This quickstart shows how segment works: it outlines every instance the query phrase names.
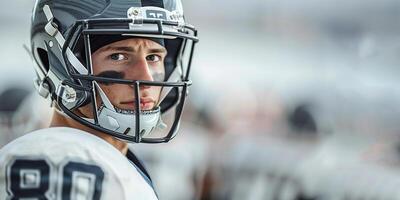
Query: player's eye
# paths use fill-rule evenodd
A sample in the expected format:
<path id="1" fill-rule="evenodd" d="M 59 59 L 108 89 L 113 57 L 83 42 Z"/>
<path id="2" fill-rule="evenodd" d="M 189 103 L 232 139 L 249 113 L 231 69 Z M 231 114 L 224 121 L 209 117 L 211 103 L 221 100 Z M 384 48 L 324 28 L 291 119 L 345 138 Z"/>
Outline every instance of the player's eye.
<path id="1" fill-rule="evenodd" d="M 161 61 L 161 56 L 153 54 L 151 55 L 146 56 L 146 60 L 152 62 L 157 62 Z"/>
<path id="2" fill-rule="evenodd" d="M 110 57 L 112 60 L 117 61 L 127 60 L 127 56 L 123 55 L 125 54 L 117 53 L 113 53 L 115 54 L 111 54 Z"/>

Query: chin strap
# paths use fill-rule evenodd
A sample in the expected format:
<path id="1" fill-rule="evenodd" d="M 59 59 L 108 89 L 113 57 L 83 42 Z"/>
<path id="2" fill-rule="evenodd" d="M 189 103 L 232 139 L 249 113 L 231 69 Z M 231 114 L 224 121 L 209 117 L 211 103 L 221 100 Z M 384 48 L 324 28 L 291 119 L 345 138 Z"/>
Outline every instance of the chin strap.
<path id="1" fill-rule="evenodd" d="M 118 133 L 135 137 L 136 128 L 135 125 L 136 120 L 136 116 L 134 112 L 132 113 L 126 114 L 114 111 L 109 109 L 103 104 L 99 110 L 98 117 L 98 121 L 100 126 L 102 127 Z M 140 137 L 144 137 L 150 135 L 152 131 L 157 128 L 164 129 L 168 126 L 161 121 L 161 115 L 160 106 L 155 109 L 150 111 L 141 111 L 140 116 L 140 132 L 137 134 L 140 134 Z M 94 124 L 94 119 L 88 118 L 82 118 L 87 121 Z"/>
<path id="2" fill-rule="evenodd" d="M 116 111 L 116 110 L 104 92 L 96 81 L 93 82 L 97 90 L 102 101 L 102 105 L 99 112 L 96 111 L 95 113 L 98 117 L 98 121 L 100 126 L 107 129 L 126 135 L 135 136 L 135 132 L 136 130 L 135 125 L 136 117 L 134 112 L 130 113 L 121 113 Z M 140 133 L 138 133 L 141 137 L 149 135 L 155 128 L 165 129 L 168 126 L 162 121 L 160 108 L 158 105 L 155 110 L 147 111 L 140 111 Z M 86 120 L 94 124 L 94 119 L 84 118 Z"/>

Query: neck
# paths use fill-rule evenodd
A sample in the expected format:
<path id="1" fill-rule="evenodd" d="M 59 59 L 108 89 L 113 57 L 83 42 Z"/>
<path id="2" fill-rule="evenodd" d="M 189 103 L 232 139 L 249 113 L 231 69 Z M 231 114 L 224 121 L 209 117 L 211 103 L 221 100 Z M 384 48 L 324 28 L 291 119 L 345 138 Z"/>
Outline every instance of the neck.
<path id="1" fill-rule="evenodd" d="M 123 154 L 126 155 L 128 150 L 128 146 L 126 142 L 119 140 L 112 136 L 85 126 L 74 120 L 70 118 L 63 115 L 56 111 L 55 110 L 50 124 L 50 127 L 68 127 L 75 128 L 80 130 L 85 131 L 101 138 L 112 145 L 117 149 Z"/>

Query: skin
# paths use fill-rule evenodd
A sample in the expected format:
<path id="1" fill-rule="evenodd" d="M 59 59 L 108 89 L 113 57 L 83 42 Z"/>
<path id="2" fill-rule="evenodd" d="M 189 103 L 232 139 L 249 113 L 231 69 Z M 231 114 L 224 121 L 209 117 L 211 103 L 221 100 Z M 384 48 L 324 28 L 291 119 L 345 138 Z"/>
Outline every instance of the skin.
<path id="1" fill-rule="evenodd" d="M 163 81 L 165 75 L 164 66 L 164 59 L 167 53 L 166 49 L 158 43 L 147 39 L 139 38 L 132 38 L 124 40 L 118 41 L 107 45 L 95 51 L 92 55 L 92 62 L 94 75 L 104 77 L 134 80 Z M 50 127 L 69 127 L 79 129 L 95 135 L 103 139 L 112 145 L 124 154 L 126 154 L 128 149 L 127 143 L 105 133 L 100 132 L 85 126 L 76 121 L 61 114 L 55 111 L 51 121 Z M 135 101 L 134 90 L 132 86 L 123 84 L 99 84 L 101 88 L 107 96 L 111 103 L 116 107 L 126 110 L 134 110 Z M 140 86 L 141 110 L 150 110 L 157 104 L 160 94 L 161 87 L 145 86 Z M 89 105 L 76 109 L 75 113 L 82 117 L 93 118 L 93 114 L 91 110 L 91 105 Z M 101 102 L 101 100 L 98 96 L 96 101 Z"/>

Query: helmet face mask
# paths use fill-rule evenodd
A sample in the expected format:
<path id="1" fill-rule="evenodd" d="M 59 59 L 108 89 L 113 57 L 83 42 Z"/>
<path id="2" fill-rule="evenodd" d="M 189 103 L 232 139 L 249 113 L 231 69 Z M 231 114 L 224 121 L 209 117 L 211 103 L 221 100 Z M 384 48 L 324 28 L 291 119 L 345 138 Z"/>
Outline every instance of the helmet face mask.
<path id="1" fill-rule="evenodd" d="M 100 7 L 100 2 L 94 1 L 77 1 L 79 5 L 74 5 L 76 9 L 85 9 L 90 11 L 84 14 L 69 13 L 60 6 L 71 1 L 54 0 L 49 2 L 39 0 L 36 4 L 32 21 L 32 47 L 35 60 L 37 64 L 36 69 L 38 75 L 37 86 L 39 93 L 57 103 L 58 109 L 75 120 L 91 128 L 111 135 L 125 141 L 151 143 L 166 142 L 173 138 L 177 131 L 188 88 L 191 84 L 189 77 L 191 62 L 195 45 L 197 41 L 197 32 L 194 27 L 184 23 L 182 8 L 179 0 L 149 1 L 122 1 L 114 0 L 97 11 L 91 11 L 85 3 L 93 2 Z M 160 43 L 168 52 L 164 60 L 164 71 L 165 75 L 163 80 L 137 80 L 118 77 L 97 76 L 94 72 L 93 53 L 100 48 L 112 43 L 133 38 L 146 39 Z M 121 109 L 112 102 L 113 98 L 107 90 L 107 85 L 111 85 L 115 88 L 131 88 L 132 104 L 132 109 Z M 153 88 L 157 93 L 157 99 L 153 99 L 155 104 L 150 108 L 144 108 L 146 98 L 142 93 L 143 88 Z M 44 92 L 47 88 L 49 95 Z"/>

